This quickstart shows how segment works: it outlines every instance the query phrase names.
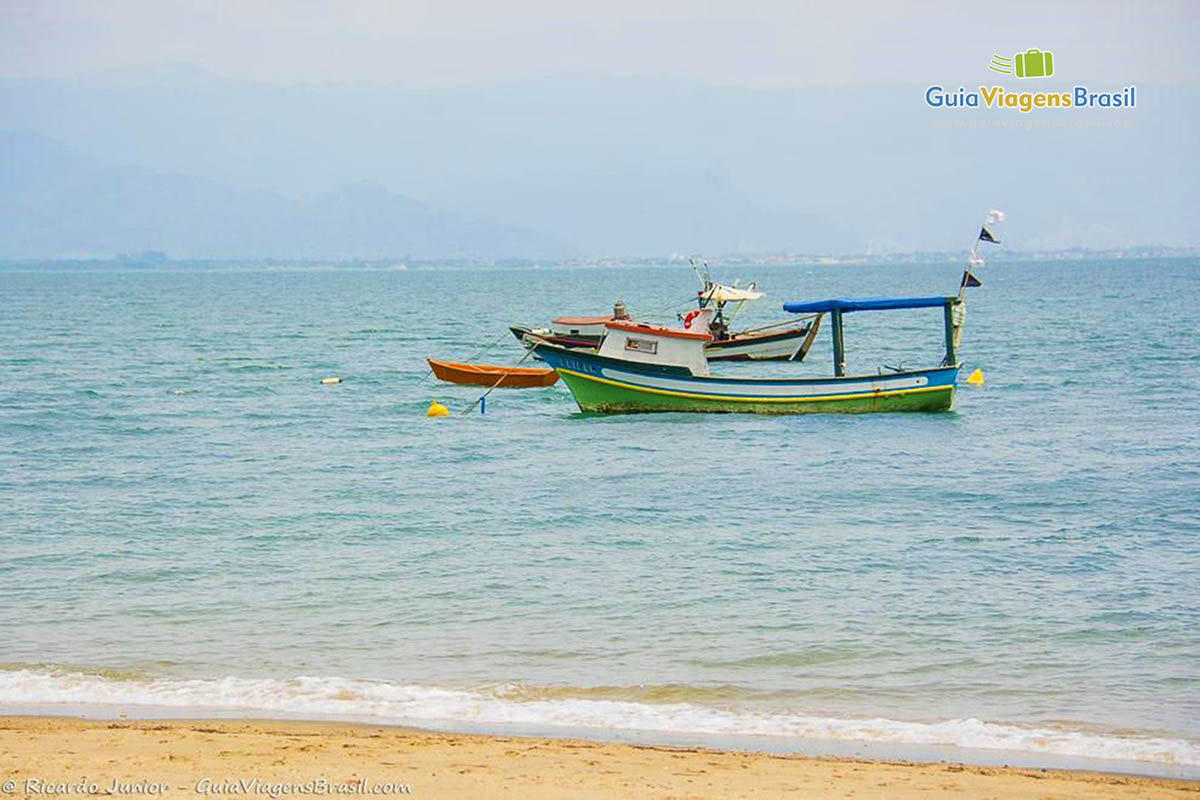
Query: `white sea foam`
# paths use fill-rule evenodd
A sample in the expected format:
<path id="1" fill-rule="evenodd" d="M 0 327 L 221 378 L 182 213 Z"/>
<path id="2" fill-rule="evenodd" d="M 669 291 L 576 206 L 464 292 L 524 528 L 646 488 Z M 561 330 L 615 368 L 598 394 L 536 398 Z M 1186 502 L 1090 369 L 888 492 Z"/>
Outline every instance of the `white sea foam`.
<path id="1" fill-rule="evenodd" d="M 288 680 L 239 678 L 205 679 L 117 679 L 78 672 L 19 669 L 0 672 L 0 704 L 23 706 L 61 704 L 174 707 L 191 714 L 232 710 L 293 715 L 329 715 L 350 719 L 375 718 L 382 722 L 411 724 L 434 723 L 506 724 L 617 729 L 693 735 L 760 736 L 1009 750 L 1043 754 L 1179 765 L 1200 765 L 1200 743 L 1179 739 L 1107 735 L 1081 731 L 1029 728 L 965 718 L 929 723 L 876 719 L 840 719 L 791 714 L 723 710 L 689 703 L 653 703 L 583 698 L 512 699 L 492 693 L 325 677 L 298 677 Z"/>

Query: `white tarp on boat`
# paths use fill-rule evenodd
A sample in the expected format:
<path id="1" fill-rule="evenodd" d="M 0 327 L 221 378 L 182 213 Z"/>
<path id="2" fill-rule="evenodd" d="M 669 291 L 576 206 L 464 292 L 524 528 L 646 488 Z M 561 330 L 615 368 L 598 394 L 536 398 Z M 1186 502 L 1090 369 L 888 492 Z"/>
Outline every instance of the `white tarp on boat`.
<path id="1" fill-rule="evenodd" d="M 700 292 L 701 296 L 714 302 L 736 302 L 760 299 L 765 294 L 753 290 L 718 284 L 713 284 Z"/>

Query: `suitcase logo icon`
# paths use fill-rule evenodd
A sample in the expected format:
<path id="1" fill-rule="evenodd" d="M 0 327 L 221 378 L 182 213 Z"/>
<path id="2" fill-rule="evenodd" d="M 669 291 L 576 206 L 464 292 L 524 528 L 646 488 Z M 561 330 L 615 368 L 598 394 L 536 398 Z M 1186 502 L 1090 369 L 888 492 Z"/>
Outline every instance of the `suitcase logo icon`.
<path id="1" fill-rule="evenodd" d="M 989 67 L 992 71 L 1008 74 L 1014 74 L 1018 78 L 1030 78 L 1049 77 L 1054 74 L 1053 54 L 1049 51 L 1043 51 L 1036 49 L 1030 49 L 1023 53 L 1018 53 L 1011 58 L 993 55 Z"/>

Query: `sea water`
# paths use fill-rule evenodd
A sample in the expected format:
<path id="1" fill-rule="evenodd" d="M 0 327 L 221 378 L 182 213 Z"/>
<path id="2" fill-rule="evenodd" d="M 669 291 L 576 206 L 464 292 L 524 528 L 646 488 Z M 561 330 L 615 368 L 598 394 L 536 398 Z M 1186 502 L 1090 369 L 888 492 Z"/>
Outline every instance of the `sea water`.
<path id="1" fill-rule="evenodd" d="M 16 710 L 260 716 L 309 715 L 456 728 L 588 732 L 595 736 L 813 749 L 814 742 L 957 748 L 956 755 L 1031 764 L 1043 757 L 1104 758 L 1130 769 L 1200 775 L 1200 314 L 1200 274 L 1192 259 L 996 263 L 970 293 L 962 359 L 987 377 L 983 388 L 961 387 L 954 413 L 862 416 L 581 415 L 565 388 L 494 391 L 483 414 L 427 419 L 431 400 L 461 412 L 483 391 L 427 378 L 425 357 L 511 365 L 523 354 L 507 324 L 543 325 L 556 314 L 602 314 L 619 298 L 640 318 L 668 321 L 695 296 L 695 278 L 685 266 L 369 270 L 205 265 L 115 269 L 75 264 L 7 266 L 0 273 L 0 707 Z M 784 299 L 953 293 L 960 267 L 945 263 L 716 267 L 721 279 L 756 280 L 769 297 L 743 311 L 735 328 L 778 322 Z M 846 343 L 851 373 L 937 365 L 943 350 L 939 310 L 849 315 Z M 832 358 L 824 331 L 805 364 L 718 365 L 720 375 L 827 376 Z"/>

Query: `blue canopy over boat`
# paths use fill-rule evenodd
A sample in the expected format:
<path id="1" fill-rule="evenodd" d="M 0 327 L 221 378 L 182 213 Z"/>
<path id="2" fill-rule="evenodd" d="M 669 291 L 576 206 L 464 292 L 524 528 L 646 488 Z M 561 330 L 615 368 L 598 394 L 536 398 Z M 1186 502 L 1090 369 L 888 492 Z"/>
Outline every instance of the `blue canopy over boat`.
<path id="1" fill-rule="evenodd" d="M 783 306 L 783 310 L 792 313 L 849 312 L 875 310 L 891 310 L 936 307 L 943 307 L 956 301 L 954 297 L 933 296 L 933 297 L 885 298 L 833 299 L 810 302 L 786 302 Z"/>
<path id="2" fill-rule="evenodd" d="M 858 311 L 934 308 L 943 308 L 946 348 L 946 354 L 942 364 L 949 366 L 957 364 L 954 333 L 956 325 L 961 325 L 961 315 L 957 315 L 958 323 L 953 308 L 962 302 L 960 298 L 952 296 L 935 296 L 931 297 L 834 299 L 811 302 L 788 302 L 783 304 L 783 310 L 793 313 L 831 313 L 835 377 L 845 376 L 844 322 L 843 314 Z"/>

